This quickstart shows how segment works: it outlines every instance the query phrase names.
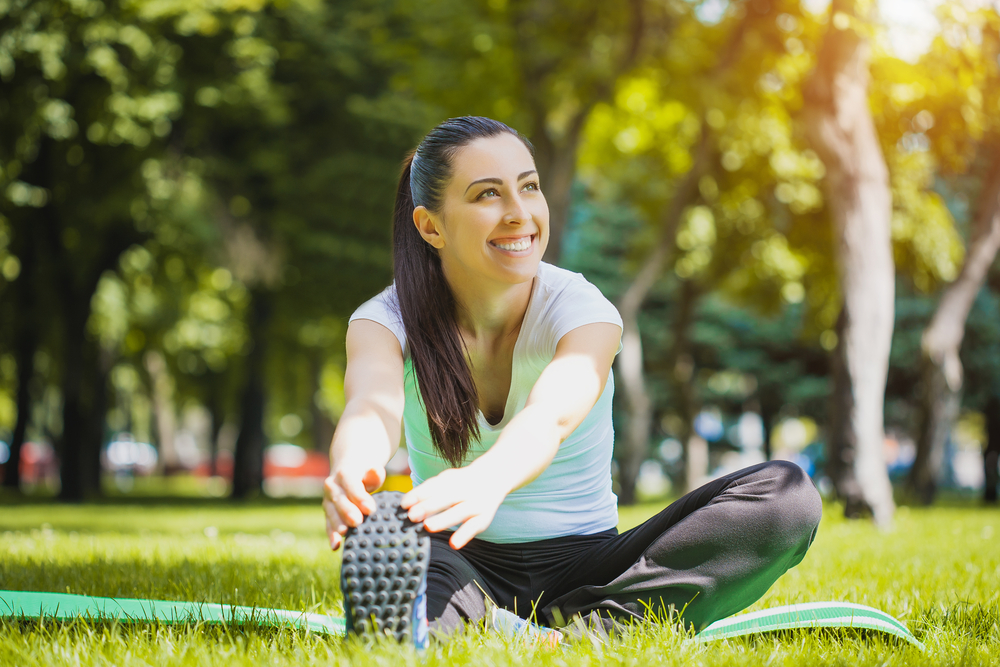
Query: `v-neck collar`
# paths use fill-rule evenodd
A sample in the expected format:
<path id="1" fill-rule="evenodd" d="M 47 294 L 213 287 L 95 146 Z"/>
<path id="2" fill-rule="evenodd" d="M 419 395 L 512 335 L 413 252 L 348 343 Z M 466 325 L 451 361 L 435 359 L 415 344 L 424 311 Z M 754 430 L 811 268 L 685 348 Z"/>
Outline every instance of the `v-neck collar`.
<path id="1" fill-rule="evenodd" d="M 519 369 L 523 364 L 519 362 L 519 358 L 523 353 L 522 349 L 524 344 L 526 329 L 533 325 L 533 310 L 537 301 L 536 294 L 539 288 L 540 282 L 537 272 L 532 281 L 532 286 L 527 307 L 515 343 L 512 356 L 511 378 L 503 414 L 500 421 L 494 425 L 490 424 L 481 410 L 477 408 L 477 415 L 480 429 L 492 432 L 498 431 L 505 427 L 513 415 L 517 382 Z"/>

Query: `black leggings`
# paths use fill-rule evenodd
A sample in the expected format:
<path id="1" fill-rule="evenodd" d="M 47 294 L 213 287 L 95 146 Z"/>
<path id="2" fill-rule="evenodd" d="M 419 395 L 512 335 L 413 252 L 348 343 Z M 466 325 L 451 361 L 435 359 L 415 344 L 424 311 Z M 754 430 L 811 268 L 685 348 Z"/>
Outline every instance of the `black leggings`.
<path id="1" fill-rule="evenodd" d="M 599 619 L 605 629 L 612 630 L 617 622 L 683 611 L 683 623 L 699 630 L 714 621 L 731 615 L 756 602 L 783 573 L 800 562 L 813 540 L 821 515 L 821 499 L 807 475 L 795 464 L 779 461 L 756 465 L 715 480 L 686 495 L 638 527 L 619 535 L 616 529 L 590 535 L 563 537 L 525 543 L 501 544 L 474 539 L 458 552 L 448 545 L 449 533 L 433 534 L 427 585 L 429 620 L 435 634 L 449 634 L 468 622 L 476 622 L 486 615 L 485 597 L 520 616 L 554 627 L 564 626 L 576 615 L 587 617 L 590 624 Z"/>

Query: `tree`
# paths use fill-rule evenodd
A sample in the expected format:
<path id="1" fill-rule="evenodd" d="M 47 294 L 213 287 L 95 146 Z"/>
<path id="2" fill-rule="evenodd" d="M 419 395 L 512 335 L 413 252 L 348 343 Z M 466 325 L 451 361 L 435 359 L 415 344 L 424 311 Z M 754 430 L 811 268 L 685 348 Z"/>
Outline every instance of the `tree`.
<path id="1" fill-rule="evenodd" d="M 787 219 L 786 204 L 801 216 L 820 202 L 817 195 L 809 205 L 795 193 L 816 190 L 808 182 L 811 161 L 798 155 L 792 145 L 786 98 L 795 85 L 768 87 L 776 69 L 794 73 L 803 46 L 789 31 L 801 32 L 802 18 L 793 2 L 764 6 L 753 3 L 734 3 L 728 17 L 718 25 L 706 26 L 692 16 L 678 24 L 669 59 L 660 70 L 639 72 L 621 82 L 614 107 L 602 104 L 593 116 L 584 157 L 584 173 L 591 183 L 625 201 L 638 201 L 648 229 L 634 244 L 635 265 L 629 268 L 631 283 L 616 296 L 623 319 L 625 348 L 617 361 L 618 379 L 628 416 L 619 453 L 622 502 L 631 502 L 638 468 L 648 455 L 654 407 L 647 380 L 653 354 L 644 348 L 649 326 L 640 326 L 649 296 L 672 264 L 677 296 L 666 316 L 671 325 L 671 350 L 663 355 L 659 370 L 671 386 L 672 403 L 682 413 L 683 433 L 694 434 L 692 423 L 698 412 L 696 373 L 688 347 L 700 296 L 731 283 L 761 286 L 753 270 L 738 281 L 732 279 L 748 262 L 782 285 L 748 298 L 771 304 L 787 281 L 802 299 L 802 273 L 768 265 L 773 253 L 759 263 L 753 244 L 770 245 L 774 229 L 766 223 L 769 214 Z M 689 469 L 689 484 L 702 479 L 708 470 Z M 649 317 L 650 325 L 662 327 L 664 321 Z M 742 298 L 754 290 L 736 288 Z M 799 51 L 789 54 L 786 41 Z"/>
<path id="2" fill-rule="evenodd" d="M 64 426 L 59 448 L 63 459 L 63 498 L 78 499 L 98 491 L 99 455 L 108 404 L 107 377 L 121 352 L 141 338 L 153 347 L 129 352 L 167 352 L 163 373 L 201 368 L 219 353 L 192 341 L 166 350 L 170 324 L 135 318 L 136 331 L 102 332 L 90 306 L 103 277 L 121 269 L 123 252 L 144 245 L 168 269 L 192 251 L 192 268 L 223 265 L 250 297 L 239 311 L 247 316 L 246 366 L 238 494 L 250 495 L 260 488 L 268 343 L 278 315 L 292 331 L 331 314 L 342 317 L 390 280 L 389 229 L 393 187 L 400 157 L 417 133 L 406 110 L 392 121 L 368 117 L 364 100 L 379 96 L 392 72 L 372 64 L 373 53 L 362 10 L 377 13 L 367 2 L 272 7 L 253 1 L 206 7 L 198 3 L 129 2 L 106 9 L 100 4 L 52 1 L 4 6 L 0 49 L 0 154 L 3 215 L 13 231 L 13 243 L 33 275 L 22 275 L 17 282 L 41 291 L 34 300 L 37 317 L 20 316 L 18 326 L 34 326 L 31 337 L 60 352 Z M 44 242 L 31 245 L 39 260 L 25 249 L 37 227 Z M 58 309 L 43 306 L 50 294 L 64 300 Z M 178 234 L 193 236 L 199 241 L 181 249 Z M 163 299 L 184 298 L 185 290 L 166 290 Z"/>
<path id="3" fill-rule="evenodd" d="M 865 36 L 872 3 L 860 0 L 833 0 L 830 9 L 830 25 L 818 54 L 816 67 L 803 91 L 802 128 L 827 168 L 824 188 L 836 239 L 838 273 L 843 305 L 837 324 L 837 344 L 833 354 L 834 384 L 830 417 L 828 471 L 849 517 L 870 511 L 878 525 L 889 526 L 895 507 L 883 456 L 883 405 L 892 333 L 895 277 L 891 238 L 892 196 L 887 168 L 868 103 L 868 68 L 870 47 Z"/>
<path id="4" fill-rule="evenodd" d="M 20 320 L 21 336 L 44 340 L 46 331 L 62 330 L 55 342 L 60 362 L 63 426 L 58 448 L 63 472 L 62 498 L 76 501 L 99 490 L 99 448 L 103 437 L 109 359 L 88 331 L 91 298 L 103 273 L 114 269 L 123 250 L 146 237 L 134 222 L 133 207 L 144 199 L 145 189 L 140 174 L 143 161 L 160 150 L 179 106 L 169 87 L 176 51 L 154 31 L 137 30 L 133 7 L 116 7 L 106 13 L 102 5 L 52 1 L 7 3 L 0 17 L 0 29 L 4 34 L 0 59 L 0 149 L 6 198 L 0 203 L 31 270 L 20 278 L 35 291 L 33 304 Z M 30 361 L 25 347 L 21 361 L 21 377 L 30 377 Z M 58 299 L 54 309 L 40 296 Z"/>
<path id="5" fill-rule="evenodd" d="M 942 293 L 936 310 L 921 339 L 921 385 L 920 406 L 921 422 L 917 442 L 917 454 L 908 483 L 923 503 L 930 503 L 934 498 L 944 464 L 945 446 L 960 407 L 964 374 L 960 354 L 967 321 L 975 299 L 985 282 L 1000 245 L 1000 133 L 992 113 L 982 111 L 998 104 L 997 86 L 1000 81 L 1000 16 L 995 8 L 984 9 L 969 16 L 952 8 L 944 16 L 948 39 L 960 41 L 958 54 L 940 36 L 925 63 L 932 77 L 949 77 L 961 82 L 959 89 L 947 89 L 937 109 L 937 118 L 925 111 L 937 129 L 928 134 L 946 167 L 977 163 L 965 157 L 975 152 L 983 156 L 978 162 L 986 167 L 981 176 L 981 188 L 969 234 L 965 259 L 958 276 Z M 968 139 L 963 141 L 947 135 L 969 126 Z M 972 39 L 969 30 L 975 30 L 982 38 Z"/>

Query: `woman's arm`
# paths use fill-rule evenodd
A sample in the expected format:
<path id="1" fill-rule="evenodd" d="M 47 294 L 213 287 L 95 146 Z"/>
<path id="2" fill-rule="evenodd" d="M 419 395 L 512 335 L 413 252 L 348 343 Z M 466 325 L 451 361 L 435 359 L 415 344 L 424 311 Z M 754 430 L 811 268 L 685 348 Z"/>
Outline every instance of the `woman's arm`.
<path id="1" fill-rule="evenodd" d="M 556 455 L 560 445 L 581 423 L 602 394 L 621 338 L 622 328 L 610 323 L 593 323 L 571 330 L 559 340 L 553 359 L 543 371 L 530 393 L 525 406 L 504 429 L 491 449 L 466 467 L 447 470 L 425 482 L 404 496 L 402 503 L 412 521 L 424 521 L 428 531 L 438 531 L 462 523 L 449 540 L 456 550 L 488 527 L 505 496 L 532 481 L 546 469 Z"/>
<path id="2" fill-rule="evenodd" d="M 373 321 L 358 319 L 349 325 L 347 336 L 347 365 L 345 373 L 345 408 L 336 428 L 331 447 L 331 473 L 325 481 L 323 505 L 326 517 L 326 526 L 331 548 L 336 549 L 348 528 L 358 526 L 376 507 L 369 493 L 380 486 L 385 478 L 385 465 L 398 447 L 404 403 L 403 359 L 398 340 L 389 329 Z"/>

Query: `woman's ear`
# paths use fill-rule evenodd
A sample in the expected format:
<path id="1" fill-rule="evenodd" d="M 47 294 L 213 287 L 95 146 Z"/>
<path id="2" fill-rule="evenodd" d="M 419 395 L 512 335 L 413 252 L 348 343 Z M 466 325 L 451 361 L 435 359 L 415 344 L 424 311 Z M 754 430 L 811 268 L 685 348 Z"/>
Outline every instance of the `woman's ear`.
<path id="1" fill-rule="evenodd" d="M 413 217 L 413 221 L 418 232 L 424 240 L 434 248 L 439 249 L 443 247 L 445 243 L 440 231 L 440 219 L 424 206 L 418 206 L 414 208 Z"/>

